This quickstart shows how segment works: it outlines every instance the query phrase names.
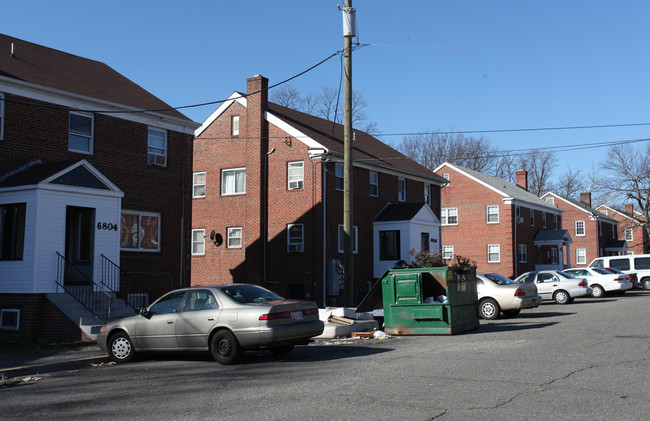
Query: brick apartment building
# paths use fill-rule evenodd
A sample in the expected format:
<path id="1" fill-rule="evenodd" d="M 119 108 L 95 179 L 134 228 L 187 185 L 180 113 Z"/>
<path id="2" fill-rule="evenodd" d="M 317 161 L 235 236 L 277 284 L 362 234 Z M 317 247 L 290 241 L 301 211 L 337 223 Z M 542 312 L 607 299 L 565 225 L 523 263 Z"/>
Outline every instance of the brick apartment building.
<path id="1" fill-rule="evenodd" d="M 563 211 L 564 226 L 571 230 L 570 232 L 573 242 L 572 246 L 574 251 L 573 266 L 587 266 L 595 257 L 614 255 L 624 253 L 626 249 L 626 242 L 618 240 L 617 221 L 591 207 L 591 192 L 584 191 L 580 195 L 580 200 L 565 198 L 550 191 L 541 197 L 550 205 L 557 207 Z"/>
<path id="2" fill-rule="evenodd" d="M 97 296 L 131 295 L 143 304 L 168 290 L 190 284 L 192 149 L 193 131 L 199 126 L 105 64 L 0 34 L 0 339 L 60 341 L 79 340 L 83 335 L 78 321 L 91 319 L 107 309 L 97 307 Z"/>
<path id="3" fill-rule="evenodd" d="M 477 272 L 491 272 L 513 278 L 528 271 L 547 269 L 561 269 L 564 255 L 570 256 L 571 237 L 562 227 L 562 211 L 548 204 L 527 190 L 527 172 L 522 170 L 516 172 L 517 185 L 501 179 L 456 165 L 445 163 L 436 168 L 436 173 L 449 181 L 449 185 L 442 188 L 441 197 L 442 253 L 444 258 L 452 258 L 455 254 L 477 261 Z"/>
<path id="4" fill-rule="evenodd" d="M 645 254 L 650 253 L 650 240 L 644 227 L 643 216 L 640 212 L 634 210 L 634 205 L 626 202 L 624 210 L 617 209 L 605 205 L 601 205 L 596 209 L 600 212 L 614 219 L 618 222 L 618 240 L 625 241 L 627 247 L 626 254 Z"/>
<path id="5" fill-rule="evenodd" d="M 343 257 L 342 235 L 343 213 L 343 126 L 268 102 L 268 80 L 259 74 L 247 80 L 247 94 L 235 92 L 195 132 L 194 152 L 192 285 L 249 282 L 263 285 L 286 297 L 310 299 L 324 305 L 343 303 L 340 281 Z M 365 132 L 354 131 L 353 200 L 355 302 L 359 301 L 371 282 L 399 260 L 408 260 L 411 249 L 439 250 L 440 241 L 440 188 L 444 180 Z"/>

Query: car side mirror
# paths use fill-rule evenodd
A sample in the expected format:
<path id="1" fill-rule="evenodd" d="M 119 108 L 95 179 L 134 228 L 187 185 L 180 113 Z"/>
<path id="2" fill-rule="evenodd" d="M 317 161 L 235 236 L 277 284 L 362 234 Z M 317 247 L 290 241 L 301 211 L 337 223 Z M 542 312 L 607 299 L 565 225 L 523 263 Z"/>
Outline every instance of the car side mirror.
<path id="1" fill-rule="evenodd" d="M 140 315 L 148 319 L 151 319 L 152 315 L 152 313 L 148 310 L 144 308 L 140 310 Z"/>

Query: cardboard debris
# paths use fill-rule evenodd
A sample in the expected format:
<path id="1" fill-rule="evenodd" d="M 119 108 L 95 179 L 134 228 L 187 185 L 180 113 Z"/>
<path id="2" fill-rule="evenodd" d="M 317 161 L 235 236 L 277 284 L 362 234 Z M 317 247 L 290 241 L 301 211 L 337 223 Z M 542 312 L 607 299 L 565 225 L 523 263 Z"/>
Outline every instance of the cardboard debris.
<path id="1" fill-rule="evenodd" d="M 355 319 L 339 316 L 331 315 L 328 319 L 328 321 L 347 325 L 353 325 L 355 321 Z"/>
<path id="2" fill-rule="evenodd" d="M 374 332 L 352 332 L 351 335 L 351 337 L 356 338 L 354 337 L 365 338 L 373 338 Z"/>

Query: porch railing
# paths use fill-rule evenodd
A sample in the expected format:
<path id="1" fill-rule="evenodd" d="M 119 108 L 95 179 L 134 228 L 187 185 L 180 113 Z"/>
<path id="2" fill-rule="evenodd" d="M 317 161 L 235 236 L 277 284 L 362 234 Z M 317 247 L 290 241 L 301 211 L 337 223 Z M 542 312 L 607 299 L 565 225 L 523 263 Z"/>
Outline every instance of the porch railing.
<path id="1" fill-rule="evenodd" d="M 132 276 L 125 272 L 115 263 L 103 254 L 101 254 L 102 285 L 114 293 L 136 311 L 147 306 L 151 297 L 147 287 Z"/>
<path id="2" fill-rule="evenodd" d="M 57 264 L 57 273 L 56 284 L 77 301 L 91 313 L 106 324 L 111 318 L 111 311 L 113 296 L 108 292 L 99 284 L 95 282 L 77 267 L 58 252 L 56 252 L 58 257 Z"/>

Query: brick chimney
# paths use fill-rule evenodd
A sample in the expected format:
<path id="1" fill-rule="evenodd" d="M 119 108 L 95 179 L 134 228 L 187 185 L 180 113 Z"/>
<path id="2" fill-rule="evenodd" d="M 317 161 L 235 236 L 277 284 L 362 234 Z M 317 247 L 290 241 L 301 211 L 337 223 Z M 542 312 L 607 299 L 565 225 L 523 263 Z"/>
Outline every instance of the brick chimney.
<path id="1" fill-rule="evenodd" d="M 633 214 L 634 210 L 634 205 L 631 203 L 626 203 L 625 206 L 625 213 L 632 214 Z"/>
<path id="2" fill-rule="evenodd" d="M 590 192 L 585 190 L 586 191 L 581 192 L 580 195 L 580 201 L 590 207 L 591 207 L 591 194 Z"/>
<path id="3" fill-rule="evenodd" d="M 520 187 L 528 191 L 527 172 L 527 171 L 523 169 L 519 169 L 521 170 L 516 171 L 516 184 Z"/>

